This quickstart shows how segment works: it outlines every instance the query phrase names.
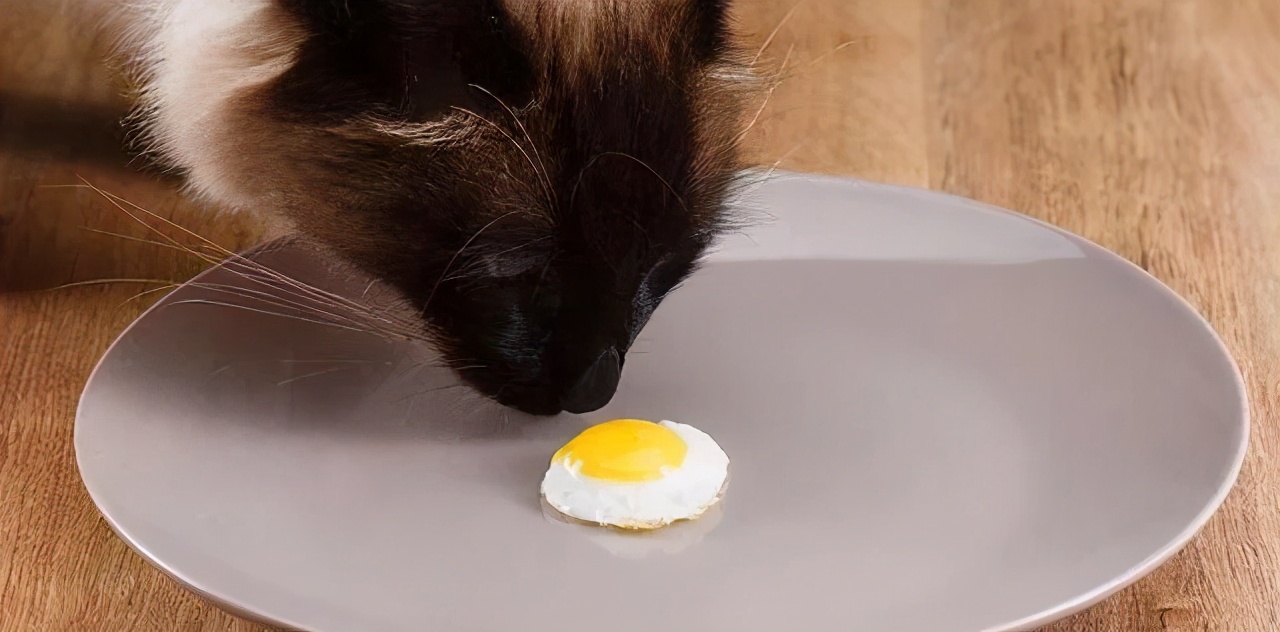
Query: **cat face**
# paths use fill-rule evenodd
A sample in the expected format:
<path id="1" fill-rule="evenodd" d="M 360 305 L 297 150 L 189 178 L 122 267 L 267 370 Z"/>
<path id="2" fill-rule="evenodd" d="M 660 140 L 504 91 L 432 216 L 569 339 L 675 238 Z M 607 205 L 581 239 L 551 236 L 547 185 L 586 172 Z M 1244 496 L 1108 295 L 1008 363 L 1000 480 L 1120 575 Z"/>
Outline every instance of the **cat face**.
<path id="1" fill-rule="evenodd" d="M 279 209 L 308 235 L 398 289 L 423 318 L 423 326 L 464 380 L 492 399 L 530 413 L 586 412 L 604 406 L 615 392 L 628 348 L 663 297 L 693 270 L 703 251 L 726 223 L 724 201 L 738 168 L 736 146 L 743 71 L 730 44 L 723 2 L 707 0 L 503 0 L 379 1 L 263 0 L 261 20 L 275 22 L 273 51 L 263 50 L 255 68 L 276 64 L 227 100 L 218 124 L 202 136 L 222 162 L 193 174 L 197 186 Z"/>

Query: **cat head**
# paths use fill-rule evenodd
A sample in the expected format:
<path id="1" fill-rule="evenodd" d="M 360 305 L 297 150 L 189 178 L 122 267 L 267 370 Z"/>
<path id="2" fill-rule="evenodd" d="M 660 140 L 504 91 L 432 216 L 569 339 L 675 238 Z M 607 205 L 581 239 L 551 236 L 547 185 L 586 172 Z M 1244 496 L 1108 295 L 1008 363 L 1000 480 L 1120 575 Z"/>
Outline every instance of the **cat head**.
<path id="1" fill-rule="evenodd" d="M 304 234 L 396 288 L 422 318 L 422 329 L 466 381 L 486 396 L 529 413 L 586 412 L 607 404 L 617 386 L 628 348 L 662 299 L 693 271 L 705 250 L 730 221 L 725 203 L 739 169 L 737 136 L 749 73 L 732 41 L 724 2 L 712 0 L 373 0 L 360 1 L 254 0 L 181 14 L 158 17 L 143 103 L 151 145 L 187 174 L 194 189 L 223 204 L 282 213 Z"/>

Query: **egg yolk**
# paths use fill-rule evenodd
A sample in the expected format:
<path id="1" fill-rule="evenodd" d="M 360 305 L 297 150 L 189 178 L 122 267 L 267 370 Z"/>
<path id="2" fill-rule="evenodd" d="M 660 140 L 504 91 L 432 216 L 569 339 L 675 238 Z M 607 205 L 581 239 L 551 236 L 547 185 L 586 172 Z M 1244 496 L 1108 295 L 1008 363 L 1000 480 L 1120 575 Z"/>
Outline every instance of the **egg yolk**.
<path id="1" fill-rule="evenodd" d="M 640 482 L 656 480 L 664 477 L 664 470 L 680 467 L 686 456 L 687 446 L 680 436 L 667 427 L 649 421 L 630 419 L 619 419 L 596 425 L 582 432 L 554 454 L 552 462 L 562 462 L 567 458 L 572 463 L 580 463 L 580 473 L 591 478 L 617 482 Z"/>

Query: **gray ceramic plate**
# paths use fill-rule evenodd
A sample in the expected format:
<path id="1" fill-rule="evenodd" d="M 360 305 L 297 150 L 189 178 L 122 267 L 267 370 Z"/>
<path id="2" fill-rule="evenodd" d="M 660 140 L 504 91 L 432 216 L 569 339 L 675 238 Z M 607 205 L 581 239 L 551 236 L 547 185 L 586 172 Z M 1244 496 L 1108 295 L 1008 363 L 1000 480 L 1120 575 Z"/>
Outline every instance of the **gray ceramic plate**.
<path id="1" fill-rule="evenodd" d="M 1247 442 L 1247 402 L 1236 367 L 1216 335 L 1186 303 L 1136 267 L 1081 239 L 1027 218 L 956 197 L 834 178 L 785 175 L 757 189 L 754 202 L 775 219 L 725 243 L 700 273 L 665 303 L 642 335 L 615 401 L 597 414 L 530 423 L 478 400 L 430 364 L 424 349 L 336 327 L 213 304 L 228 301 L 225 286 L 257 287 L 221 268 L 165 298 L 119 338 L 89 381 L 78 414 L 74 443 L 85 485 L 109 522 L 136 550 L 181 582 L 231 610 L 283 625 L 320 632 L 457 630 L 638 631 L 774 630 L 963 631 L 1025 629 L 1090 605 L 1150 571 L 1186 543 L 1224 499 L 1237 473 Z M 711 432 L 732 458 L 733 481 L 719 513 L 643 537 L 548 520 L 538 505 L 538 482 L 552 452 L 586 423 L 617 416 L 679 420 Z M 284 243 L 251 256 L 308 283 L 359 295 L 367 283 L 335 274 L 318 259 Z"/>

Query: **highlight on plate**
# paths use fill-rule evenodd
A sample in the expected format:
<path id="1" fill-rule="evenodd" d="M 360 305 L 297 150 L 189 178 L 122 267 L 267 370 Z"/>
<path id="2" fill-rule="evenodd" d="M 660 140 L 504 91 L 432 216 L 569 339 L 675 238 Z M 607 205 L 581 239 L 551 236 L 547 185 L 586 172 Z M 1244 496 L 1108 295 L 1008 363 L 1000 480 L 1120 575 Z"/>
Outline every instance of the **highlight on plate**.
<path id="1" fill-rule="evenodd" d="M 555 453 L 541 484 L 541 494 L 546 503 L 561 514 L 580 521 L 625 529 L 656 529 L 677 521 L 697 519 L 720 500 L 726 488 L 729 458 L 709 435 L 688 425 L 667 421 L 657 423 L 635 419 L 616 419 L 587 428 Z"/>

